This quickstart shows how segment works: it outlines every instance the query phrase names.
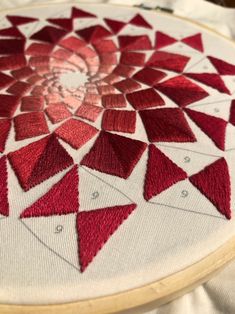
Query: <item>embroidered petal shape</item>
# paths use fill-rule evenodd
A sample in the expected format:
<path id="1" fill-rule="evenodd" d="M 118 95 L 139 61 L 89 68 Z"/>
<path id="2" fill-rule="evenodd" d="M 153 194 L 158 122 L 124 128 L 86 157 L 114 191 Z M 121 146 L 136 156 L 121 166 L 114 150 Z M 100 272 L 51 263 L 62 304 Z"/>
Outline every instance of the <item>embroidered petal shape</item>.
<path id="1" fill-rule="evenodd" d="M 224 215 L 227 219 L 231 219 L 230 197 L 231 193 L 230 182 L 230 178 L 227 164 L 224 158 L 221 158 L 216 161 L 210 165 L 204 168 L 203 170 L 189 178 L 190 182 L 201 191 L 202 194 L 204 195 L 213 203 L 220 213 Z"/>
<path id="2" fill-rule="evenodd" d="M 117 176 L 124 178 L 128 178 L 142 155 L 147 145 L 141 141 L 135 140 L 118 135 L 105 132 L 101 132 L 99 136 L 88 154 L 85 156 L 81 162 L 81 164 L 93 169 L 109 174 Z"/>
<path id="3" fill-rule="evenodd" d="M 57 28 L 50 26 L 46 26 L 40 30 L 32 35 L 30 38 L 33 39 L 45 42 L 54 43 L 56 43 L 63 37 L 67 34 L 67 31 Z"/>
<path id="4" fill-rule="evenodd" d="M 103 208 L 91 211 L 86 212 L 84 211 L 79 213 L 77 217 L 78 247 L 79 245 L 79 259 L 82 273 L 90 263 L 110 237 L 131 213 L 136 207 L 136 204 L 131 204 L 129 205 L 117 206 L 113 207 Z"/>
<path id="5" fill-rule="evenodd" d="M 200 100 L 208 96 L 209 94 L 203 89 L 199 86 L 194 83 L 183 76 L 176 76 L 156 85 L 156 89 L 163 93 L 171 99 L 178 105 L 182 107 L 184 107 L 192 103 Z"/>
<path id="6" fill-rule="evenodd" d="M 220 118 L 208 115 L 204 113 L 199 112 L 189 109 L 185 109 L 186 112 L 189 116 L 199 127 L 203 132 L 207 134 L 219 149 L 224 150 L 225 148 L 225 134 L 226 130 L 227 122 Z"/>
<path id="7" fill-rule="evenodd" d="M 136 119 L 136 112 L 134 111 L 120 110 L 106 110 L 104 113 L 102 121 L 102 129 L 106 130 L 107 131 L 113 131 L 127 133 L 135 133 Z"/>
<path id="8" fill-rule="evenodd" d="M 158 50 L 159 49 L 172 44 L 178 41 L 174 38 L 162 32 L 158 31 L 157 31 L 155 35 L 155 46 Z"/>
<path id="9" fill-rule="evenodd" d="M 29 17 L 19 16 L 7 15 L 7 19 L 10 21 L 13 26 L 17 26 L 30 23 L 37 21 L 39 20 L 37 18 L 33 18 Z"/>
<path id="10" fill-rule="evenodd" d="M 55 134 L 69 144 L 75 149 L 77 149 L 84 145 L 87 142 L 98 133 L 98 130 L 94 127 L 84 122 L 78 120 L 72 119 L 71 119 L 63 123 L 57 130 L 56 128 Z"/>
<path id="11" fill-rule="evenodd" d="M 152 29 L 152 26 L 144 19 L 142 15 L 138 14 L 136 14 L 129 22 L 129 24 L 133 24 L 133 25 L 147 28 Z"/>
<path id="12" fill-rule="evenodd" d="M 220 75 L 235 75 L 235 65 L 229 63 L 220 59 L 210 56 L 208 56 L 208 58 L 212 64 L 216 69 Z"/>
<path id="13" fill-rule="evenodd" d="M 127 94 L 126 97 L 129 102 L 134 108 L 138 110 L 143 109 L 160 106 L 163 106 L 165 103 L 161 96 L 153 89 L 151 88 L 147 89 L 143 89 L 132 93 Z"/>
<path id="14" fill-rule="evenodd" d="M 57 183 L 44 195 L 33 204 L 21 213 L 20 218 L 40 217 L 44 216 L 65 215 L 72 213 L 78 212 L 78 206 L 79 208 L 78 199 L 78 167 L 74 166 L 69 172 L 67 172 L 65 176 Z"/>
<path id="15" fill-rule="evenodd" d="M 187 73 L 186 76 L 191 78 L 202 83 L 211 87 L 219 91 L 220 92 L 225 93 L 230 95 L 230 92 L 226 86 L 220 75 L 213 73 Z"/>
<path id="16" fill-rule="evenodd" d="M 144 199 L 148 200 L 157 195 L 171 186 L 178 182 L 187 178 L 187 173 L 170 160 L 170 159 L 152 144 L 149 147 L 149 152 L 147 165 L 147 169 L 145 178 L 144 193 Z"/>
<path id="17" fill-rule="evenodd" d="M 128 35 L 120 35 L 122 36 L 118 36 L 118 40 L 120 48 L 122 51 L 129 50 L 148 50 L 152 48 L 152 46 L 149 37 L 146 35 L 134 35 L 136 36 Z"/>
<path id="18" fill-rule="evenodd" d="M 73 27 L 73 20 L 69 18 L 49 18 L 51 19 L 47 19 L 47 21 L 57 26 L 59 26 L 66 30 L 71 31 Z"/>
<path id="19" fill-rule="evenodd" d="M 125 23 L 121 21 L 114 20 L 106 18 L 104 20 L 109 27 L 112 31 L 115 35 L 116 34 L 122 30 L 123 28 L 124 26 L 125 28 L 126 23 Z"/>
<path id="20" fill-rule="evenodd" d="M 193 35 L 182 39 L 181 41 L 191 47 L 201 52 L 203 52 L 204 51 L 201 35 L 200 33 Z"/>
<path id="21" fill-rule="evenodd" d="M 20 184 L 25 191 L 27 191 L 39 184 L 45 180 L 68 167 L 73 164 L 73 160 L 68 154 L 65 149 L 61 146 L 55 136 L 51 135 L 44 138 L 38 141 L 32 143 L 16 151 L 9 153 L 8 157 L 12 167 L 18 179 Z"/>
<path id="22" fill-rule="evenodd" d="M 95 41 L 108 36 L 113 35 L 107 29 L 100 25 L 95 25 L 97 26 L 92 26 L 84 29 L 78 30 L 76 33 L 88 42 L 95 42 Z"/>
<path id="23" fill-rule="evenodd" d="M 16 141 L 18 141 L 29 138 L 38 136 L 49 133 L 49 131 L 45 117 L 43 112 L 30 112 L 32 113 L 27 113 L 21 114 L 15 117 L 14 119 L 15 133 L 16 133 L 15 137 Z"/>
<path id="24" fill-rule="evenodd" d="M 195 142 L 196 139 L 184 116 L 183 112 L 177 108 L 166 108 L 162 109 L 158 109 L 138 111 L 143 122 L 148 138 L 150 142 Z"/>
<path id="25" fill-rule="evenodd" d="M 91 13 L 75 7 L 73 7 L 72 10 L 72 15 L 71 13 L 72 18 L 92 18 L 97 16 Z"/>
<path id="26" fill-rule="evenodd" d="M 182 72 L 189 61 L 190 59 L 189 57 L 178 54 L 162 51 L 155 51 L 150 58 L 147 63 L 147 66 L 160 68 L 172 71 L 178 72 Z"/>

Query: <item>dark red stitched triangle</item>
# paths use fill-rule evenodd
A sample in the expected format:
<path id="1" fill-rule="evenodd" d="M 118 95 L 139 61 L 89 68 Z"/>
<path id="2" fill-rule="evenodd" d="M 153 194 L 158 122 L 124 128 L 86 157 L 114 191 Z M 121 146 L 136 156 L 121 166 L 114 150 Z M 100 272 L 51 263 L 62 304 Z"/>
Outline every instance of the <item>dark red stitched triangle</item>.
<path id="1" fill-rule="evenodd" d="M 215 73 L 186 73 L 185 75 L 193 79 L 211 87 L 223 93 L 225 93 L 230 95 L 231 94 L 230 92 L 224 83 L 224 82 L 221 78 L 221 76 Z"/>
<path id="2" fill-rule="evenodd" d="M 17 108 L 19 101 L 19 97 L 11 95 L 0 94 L 0 117 L 9 117 L 9 118 L 13 116 Z"/>
<path id="3" fill-rule="evenodd" d="M 230 115 L 229 122 L 235 126 L 235 100 L 233 100 L 231 104 L 230 113 Z"/>
<path id="4" fill-rule="evenodd" d="M 161 83 L 155 85 L 156 89 L 163 93 L 171 99 L 178 105 L 181 107 L 184 107 L 192 103 L 200 100 L 208 96 L 209 94 L 201 87 L 185 77 L 181 75 L 182 76 L 177 76 L 169 79 Z"/>
<path id="5" fill-rule="evenodd" d="M 146 35 L 135 35 L 137 36 L 121 35 L 123 36 L 118 36 L 119 45 L 121 50 L 123 51 L 128 50 L 147 50 L 152 49 L 152 46 L 149 37 Z"/>
<path id="6" fill-rule="evenodd" d="M 129 24 L 133 24 L 133 25 L 147 28 L 152 29 L 152 26 L 141 16 L 143 15 L 137 14 L 129 21 Z"/>
<path id="7" fill-rule="evenodd" d="M 191 47 L 201 52 L 203 52 L 204 51 L 201 35 L 199 32 L 198 34 L 196 34 L 192 36 L 187 37 L 182 39 L 181 41 Z"/>
<path id="8" fill-rule="evenodd" d="M 50 18 L 46 20 L 51 23 L 61 27 L 66 30 L 71 31 L 73 27 L 73 20 L 69 18 Z"/>
<path id="9" fill-rule="evenodd" d="M 167 52 L 163 51 L 155 51 L 152 55 L 147 63 L 147 66 L 157 67 L 177 72 L 182 72 L 190 59 L 189 57 L 177 54 Z"/>
<path id="10" fill-rule="evenodd" d="M 0 54 L 2 55 L 6 55 L 19 54 L 24 53 L 25 41 L 25 39 L 20 38 L 8 39 L 7 39 L 3 38 L 5 39 L 0 39 Z"/>
<path id="11" fill-rule="evenodd" d="M 76 33 L 88 42 L 93 42 L 102 38 L 112 35 L 107 29 L 100 25 L 95 25 L 97 26 L 93 26 L 83 29 L 82 29 L 76 32 Z"/>
<path id="12" fill-rule="evenodd" d="M 148 138 L 150 142 L 195 142 L 196 139 L 192 131 L 185 118 L 184 114 L 181 109 L 177 108 L 165 108 L 161 109 L 145 110 L 140 110 L 139 113 L 145 128 Z"/>
<path id="13" fill-rule="evenodd" d="M 43 216 L 64 215 L 77 212 L 79 207 L 78 200 L 78 171 L 77 166 L 75 166 L 57 183 L 44 195 L 33 204 L 22 212 L 19 218 L 39 217 Z"/>
<path id="14" fill-rule="evenodd" d="M 9 208 L 8 197 L 7 178 L 7 167 L 6 158 L 5 156 L 0 159 L 0 178 L 1 176 L 0 185 L 0 215 L 7 216 L 9 215 Z"/>
<path id="15" fill-rule="evenodd" d="M 20 183 L 23 189 L 26 191 L 46 180 L 50 177 L 63 170 L 73 164 L 73 160 L 66 151 L 60 144 L 54 135 L 50 135 L 36 142 L 34 142 L 14 152 L 8 153 L 9 160 Z"/>
<path id="16" fill-rule="evenodd" d="M 5 144 L 8 137 L 11 125 L 11 120 L 7 119 L 0 119 L 0 150 L 1 154 L 3 152 L 5 148 Z"/>
<path id="17" fill-rule="evenodd" d="M 228 219 L 232 218 L 231 217 L 230 199 L 231 195 L 230 179 L 228 167 L 225 159 L 222 158 L 204 168 L 203 170 L 189 178 L 190 182 L 196 187 L 198 188 L 200 192 L 204 195 L 213 203 L 220 213 L 224 215 Z"/>
<path id="18" fill-rule="evenodd" d="M 83 159 L 81 162 L 81 164 L 93 169 L 106 173 L 124 178 L 129 177 L 132 171 L 142 155 L 146 147 L 146 144 L 140 141 L 128 138 L 118 135 L 106 132 L 101 132 L 99 136 L 90 151 Z"/>
<path id="19" fill-rule="evenodd" d="M 21 33 L 17 27 L 11 27 L 4 29 L 0 30 L 0 36 L 14 37 L 19 38 L 24 38 L 25 36 Z"/>
<path id="20" fill-rule="evenodd" d="M 27 17 L 21 16 L 15 16 L 7 15 L 7 19 L 11 22 L 12 25 L 16 26 L 25 24 L 30 23 L 37 21 L 39 20 L 36 18 Z"/>
<path id="21" fill-rule="evenodd" d="M 184 171 L 174 163 L 165 155 L 157 148 L 153 144 L 149 144 L 149 152 L 147 165 L 147 169 L 145 178 L 144 191 L 144 199 L 148 200 L 157 195 L 171 186 L 178 182 L 187 178 L 187 173 Z"/>
<path id="22" fill-rule="evenodd" d="M 172 44 L 178 41 L 174 38 L 166 34 L 159 31 L 157 31 L 155 35 L 155 48 L 159 49 Z"/>
<path id="23" fill-rule="evenodd" d="M 111 236 L 118 228 L 128 217 L 131 213 L 136 207 L 136 204 L 130 204 L 128 205 L 118 206 L 103 208 L 85 212 L 85 211 L 78 213 L 77 220 L 78 243 L 79 249 L 79 260 L 82 273 L 84 271 Z"/>
<path id="24" fill-rule="evenodd" d="M 229 63 L 220 59 L 210 56 L 207 57 L 214 67 L 215 67 L 219 74 L 224 75 L 235 75 L 235 65 Z"/>
<path id="25" fill-rule="evenodd" d="M 203 132 L 207 134 L 219 149 L 224 150 L 225 148 L 225 134 L 226 130 L 227 122 L 220 118 L 208 115 L 207 114 L 196 111 L 189 109 L 185 109 L 186 112 L 189 116 L 199 127 Z"/>
<path id="26" fill-rule="evenodd" d="M 32 35 L 30 38 L 33 39 L 45 42 L 54 43 L 56 43 L 63 37 L 67 34 L 67 31 L 57 28 L 50 26 L 46 26 L 40 30 Z"/>
<path id="27" fill-rule="evenodd" d="M 6 88 L 8 86 L 16 80 L 11 76 L 8 75 L 1 72 L 0 73 L 0 89 Z"/>
<path id="28" fill-rule="evenodd" d="M 75 7 L 73 7 L 72 10 L 72 18 L 86 18 L 95 17 L 97 16 L 93 14 L 83 10 L 79 9 Z"/>
<path id="29" fill-rule="evenodd" d="M 106 18 L 104 20 L 106 23 L 110 28 L 114 34 L 116 34 L 121 31 L 122 28 L 126 26 L 126 23 L 125 23 L 121 21 L 114 20 Z"/>

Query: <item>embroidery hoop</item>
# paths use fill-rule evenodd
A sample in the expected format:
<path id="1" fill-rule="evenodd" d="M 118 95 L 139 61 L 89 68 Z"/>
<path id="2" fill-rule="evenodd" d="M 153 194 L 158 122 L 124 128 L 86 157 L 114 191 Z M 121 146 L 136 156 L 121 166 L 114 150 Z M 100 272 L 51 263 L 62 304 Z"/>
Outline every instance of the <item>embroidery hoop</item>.
<path id="1" fill-rule="evenodd" d="M 4 314 L 13 313 L 20 314 L 25 312 L 34 314 L 53 313 L 69 314 L 78 311 L 82 314 L 88 313 L 113 313 L 125 310 L 130 310 L 138 307 L 139 310 L 146 306 L 159 306 L 168 302 L 188 292 L 208 280 L 215 274 L 221 270 L 224 266 L 235 258 L 235 236 L 229 240 L 229 241 L 207 256 L 198 262 L 174 274 L 162 279 L 144 286 L 124 292 L 104 297 L 69 303 L 47 305 L 14 305 L 0 304 L 0 312 Z M 186 18 L 173 15 L 176 18 L 189 22 L 216 34 L 234 43 L 232 40 L 205 26 Z M 44 4 L 9 10 L 2 10 L 0 13 L 11 13 L 26 8 L 43 7 L 51 4 Z M 169 13 L 155 12 L 158 14 L 169 16 Z M 69 4 L 74 5 L 79 3 L 75 2 Z M 125 7 L 123 4 L 119 7 Z"/>

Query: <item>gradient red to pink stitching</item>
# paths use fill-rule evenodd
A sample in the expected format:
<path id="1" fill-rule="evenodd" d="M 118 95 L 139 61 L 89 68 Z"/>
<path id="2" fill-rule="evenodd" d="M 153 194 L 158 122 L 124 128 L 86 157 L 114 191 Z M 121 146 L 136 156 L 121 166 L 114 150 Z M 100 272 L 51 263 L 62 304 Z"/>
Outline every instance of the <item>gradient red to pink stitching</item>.
<path id="1" fill-rule="evenodd" d="M 37 200 L 22 211 L 19 219 L 25 219 L 58 215 L 76 215 L 76 229 L 78 240 L 80 271 L 84 271 L 112 235 L 137 207 L 134 201 L 126 204 L 80 212 L 79 197 L 79 167 L 85 167 L 97 173 L 113 176 L 127 181 L 143 158 L 147 158 L 142 193 L 145 200 L 149 201 L 180 181 L 189 180 L 214 206 L 227 219 L 231 219 L 231 188 L 229 168 L 225 158 L 220 158 L 195 174 L 190 176 L 166 154 L 161 149 L 158 143 L 185 143 L 200 144 L 197 129 L 207 138 L 209 142 L 222 152 L 226 150 L 226 135 L 227 125 L 235 127 L 235 99 L 231 103 L 229 120 L 202 112 L 191 106 L 206 102 L 211 88 L 220 94 L 232 94 L 223 77 L 235 75 L 235 65 L 213 56 L 206 57 L 216 71 L 212 73 L 196 73 L 186 70 L 191 61 L 190 55 L 166 50 L 180 43 L 200 55 L 204 50 L 203 34 L 193 33 L 181 39 L 167 32 L 155 30 L 142 14 L 133 14 L 126 22 L 106 17 L 101 24 L 95 14 L 73 6 L 70 16 L 48 18 L 43 26 L 32 33 L 29 39 L 20 26 L 39 22 L 37 18 L 26 16 L 6 16 L 11 26 L 0 30 L 0 215 L 7 216 L 15 209 L 9 208 L 8 191 L 8 181 L 9 171 L 13 171 L 26 198 L 27 192 L 63 171 L 63 177 Z M 86 81 L 75 86 L 66 86 L 61 81 L 62 74 L 85 73 Z M 92 25 L 78 28 L 74 22 L 78 20 L 92 20 Z M 124 32 L 129 26 L 142 30 L 140 36 Z M 142 132 L 145 136 L 140 139 L 137 134 Z M 148 32 L 153 32 L 153 40 L 149 37 Z M 79 161 L 73 156 L 80 156 Z"/>

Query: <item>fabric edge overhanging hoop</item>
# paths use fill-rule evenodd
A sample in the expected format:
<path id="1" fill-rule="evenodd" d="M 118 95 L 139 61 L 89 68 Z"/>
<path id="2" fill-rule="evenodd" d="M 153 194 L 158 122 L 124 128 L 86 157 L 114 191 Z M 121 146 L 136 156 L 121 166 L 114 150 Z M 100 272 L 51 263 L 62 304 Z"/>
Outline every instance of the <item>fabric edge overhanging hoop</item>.
<path id="1" fill-rule="evenodd" d="M 228 246 L 231 251 L 233 252 L 234 250 L 233 244 L 231 244 L 235 241 L 231 240 L 231 242 Z M 233 254 L 230 255 L 229 260 L 234 258 Z M 137 290 L 141 289 L 146 289 L 147 292 L 148 287 L 142 287 L 144 288 L 140 288 Z M 87 301 L 82 301 L 80 304 L 83 304 L 85 307 L 85 302 Z M 226 252 L 221 248 L 219 248 L 218 251 L 221 249 L 223 252 L 224 253 Z M 192 21 L 186 19 L 187 21 L 192 23 Z M 206 278 L 202 278 L 202 282 L 204 280 L 206 280 Z M 222 262 L 221 263 L 221 267 L 223 263 L 226 262 L 226 261 Z M 122 301 L 120 300 L 116 302 L 118 302 L 122 303 Z M 15 309 L 17 314 L 17 306 Z M 124 309 L 124 308 L 125 307 L 121 308 L 118 310 Z M 105 298 L 103 298 L 104 303 L 105 302 Z M 200 24 L 198 23 L 194 23 L 197 24 L 200 26 Z M 152 301 L 154 301 L 152 300 L 154 299 L 150 300 L 147 302 Z M 195 264 L 195 268 L 196 266 L 198 264 Z M 79 303 L 77 303 L 78 307 L 79 305 Z M 57 309 L 57 313 L 58 311 L 60 309 Z M 226 244 L 223 246 L 226 247 Z M 111 297 L 106 297 L 109 298 L 113 298 Z M 14 306 L 11 308 L 14 309 Z M 133 289 L 133 293 L 134 295 L 134 291 Z M 124 294 L 123 297 L 124 298 L 125 298 Z M 4 307 L 3 305 L 3 309 L 4 311 Z M 6 11 L 10 12 L 9 10 Z M 230 249 L 233 248 L 233 250 Z M 197 262 L 200 263 L 200 262 L 201 261 Z M 187 269 L 185 270 L 186 272 L 187 270 Z M 184 270 L 182 271 L 183 273 L 184 271 Z M 151 285 L 152 284 L 148 285 L 151 286 Z M 155 297 L 157 297 L 156 294 Z M 40 309 L 40 308 L 41 307 L 37 308 Z M 89 302 L 88 300 L 87 303 Z M 74 2 L 73 4 L 75 4 Z M 43 4 L 42 6 L 44 6 Z M 201 27 L 203 27 L 202 25 Z M 136 290 L 138 289 L 134 289 Z M 122 306 L 124 306 L 123 304 Z M 1 310 L 1 306 L 0 308 Z M 18 310 L 20 310 L 19 308 Z M 38 313 L 40 313 L 39 311 Z M 161 283 L 161 280 L 160 281 Z M 114 297 L 115 299 L 115 296 Z M 110 301 L 111 303 L 111 300 Z M 6 307 L 5 308 L 6 310 Z M 82 307 L 81 308 L 82 310 Z"/>

